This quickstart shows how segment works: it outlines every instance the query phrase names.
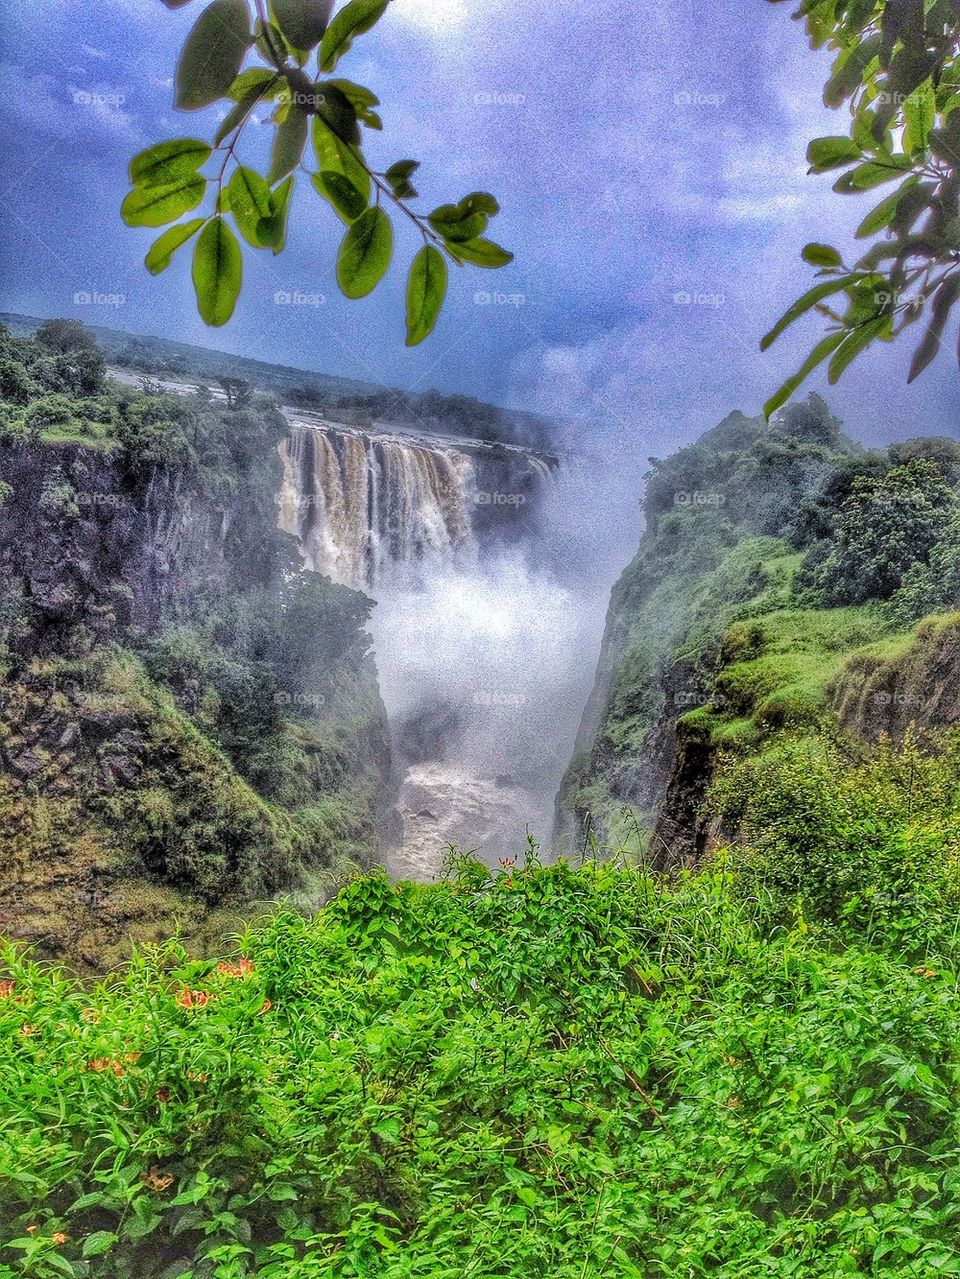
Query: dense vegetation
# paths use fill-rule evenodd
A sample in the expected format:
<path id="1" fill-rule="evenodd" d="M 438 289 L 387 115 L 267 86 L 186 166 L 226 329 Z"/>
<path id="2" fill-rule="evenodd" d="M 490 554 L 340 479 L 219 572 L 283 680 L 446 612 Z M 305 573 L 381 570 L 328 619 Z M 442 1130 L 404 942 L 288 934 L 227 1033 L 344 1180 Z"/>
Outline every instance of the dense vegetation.
<path id="1" fill-rule="evenodd" d="M 235 956 L 218 964 L 189 962 L 176 943 L 138 955 L 128 969 L 91 990 L 8 950 L 0 1002 L 0 1166 L 7 1170 L 0 1208 L 6 1231 L 0 1274 L 37 1276 L 311 1279 L 439 1279 L 447 1275 L 582 1279 L 614 1274 L 638 1279 L 960 1275 L 960 1232 L 956 837 L 958 760 L 909 773 L 901 760 L 879 753 L 863 764 L 871 785 L 806 778 L 794 765 L 752 778 L 749 864 L 720 855 L 705 870 L 673 881 L 621 863 L 504 867 L 498 875 L 460 859 L 437 886 L 392 885 L 379 875 L 354 880 L 312 920 L 282 910 L 243 935 Z M 810 838 L 817 844 L 816 875 L 782 895 L 785 857 L 806 868 Z M 818 800 L 816 826 L 807 831 L 793 808 L 798 790 Z M 862 837 L 873 825 L 887 836 L 883 856 L 861 856 Z"/>
<path id="2" fill-rule="evenodd" d="M 592 830 L 603 841 L 623 842 L 632 830 L 645 846 L 654 830 L 665 860 L 685 852 L 717 815 L 706 794 L 713 775 L 779 738 L 821 743 L 835 733 L 835 686 L 851 663 L 866 662 L 871 678 L 886 656 L 915 645 L 922 618 L 960 607 L 956 541 L 960 499 L 960 445 L 949 439 L 917 439 L 882 450 L 863 450 L 847 438 L 816 396 L 787 408 L 771 425 L 735 414 L 673 457 L 653 461 L 644 505 L 647 527 L 639 552 L 615 588 L 598 693 L 562 797 L 581 839 Z M 870 696 L 889 694 L 878 680 Z M 663 801 L 675 808 L 663 824 Z M 923 721 L 922 706 L 912 705 L 913 716 Z"/>
<path id="3" fill-rule="evenodd" d="M 5 872 L 0 879 L 0 903 L 11 930 L 41 943 L 47 951 L 98 967 L 123 955 L 127 935 L 166 936 L 178 917 L 193 934 L 210 911 L 296 887 L 308 891 L 333 867 L 371 863 L 377 848 L 376 811 L 388 764 L 385 722 L 368 645 L 369 600 L 317 576 L 300 574 L 298 548 L 275 527 L 285 419 L 264 396 L 235 397 L 233 408 L 201 395 L 182 397 L 135 392 L 105 380 L 103 357 L 89 333 L 77 324 L 50 320 L 30 339 L 0 331 L 0 509 L 2 701 L 0 705 L 0 805 Z"/>

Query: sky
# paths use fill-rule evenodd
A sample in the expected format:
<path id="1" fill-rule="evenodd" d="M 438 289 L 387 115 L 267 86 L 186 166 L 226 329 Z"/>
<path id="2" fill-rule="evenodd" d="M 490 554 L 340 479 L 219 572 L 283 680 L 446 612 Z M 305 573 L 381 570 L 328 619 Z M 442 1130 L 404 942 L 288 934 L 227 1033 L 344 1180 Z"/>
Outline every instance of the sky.
<path id="1" fill-rule="evenodd" d="M 819 102 L 826 65 L 790 17 L 792 5 L 747 0 L 394 0 L 374 31 L 358 39 L 337 72 L 370 87 L 382 98 L 383 135 L 369 134 L 368 157 L 379 169 L 400 158 L 418 158 L 423 209 L 481 188 L 495 193 L 504 208 L 489 233 L 517 256 L 503 271 L 454 270 L 448 301 L 433 337 L 414 351 L 404 347 L 403 308 L 406 268 L 419 244 L 414 227 L 398 227 L 394 265 L 378 291 L 359 303 L 338 296 L 333 268 L 342 225 L 303 179 L 298 183 L 287 250 L 281 255 L 246 253 L 244 290 L 231 324 L 209 331 L 196 314 L 186 252 L 158 279 L 147 275 L 141 259 L 158 232 L 125 228 L 119 216 L 130 155 L 164 137 L 212 135 L 217 112 L 182 113 L 171 105 L 176 56 L 203 0 L 171 12 L 158 0 L 20 0 L 1 18 L 0 185 L 7 228 L 0 260 L 0 309 L 41 316 L 61 315 L 417 391 L 433 386 L 572 420 L 579 444 L 642 459 L 688 441 L 735 408 L 753 414 L 802 359 L 820 331 L 815 318 L 761 354 L 758 339 L 813 277 L 798 253 L 809 239 L 847 246 L 872 197 L 833 196 L 829 178 L 806 175 L 805 144 L 814 135 L 847 131 L 847 120 Z M 900 344 L 864 353 L 836 388 L 811 380 L 856 437 L 870 443 L 920 434 L 959 434 L 956 364 L 947 352 L 912 387 L 905 384 L 911 349 Z M 252 131 L 250 158 L 256 163 L 270 136 L 267 124 Z M 77 305 L 78 292 L 109 300 Z"/>

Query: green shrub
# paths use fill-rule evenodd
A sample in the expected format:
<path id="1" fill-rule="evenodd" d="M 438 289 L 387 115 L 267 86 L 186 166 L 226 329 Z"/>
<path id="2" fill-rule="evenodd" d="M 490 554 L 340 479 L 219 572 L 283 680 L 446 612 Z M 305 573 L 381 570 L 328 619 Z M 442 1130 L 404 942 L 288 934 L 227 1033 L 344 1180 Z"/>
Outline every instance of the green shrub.
<path id="1" fill-rule="evenodd" d="M 95 1279 L 453 1279 L 456 1275 L 512 1279 L 836 1279 L 841 1275 L 894 1279 L 956 1275 L 958 1208 L 951 1169 L 958 1153 L 960 999 L 954 972 L 906 963 L 894 944 L 830 951 L 802 927 L 763 936 L 756 904 L 739 903 L 722 865 L 669 883 L 617 865 L 507 867 L 498 875 L 459 857 L 437 886 L 391 885 L 382 874 L 353 880 L 314 920 L 283 911 L 246 933 L 232 963 L 190 962 L 175 944 L 138 955 L 128 969 L 91 990 L 7 950 L 0 999 L 0 1260 L 11 1275 Z"/>

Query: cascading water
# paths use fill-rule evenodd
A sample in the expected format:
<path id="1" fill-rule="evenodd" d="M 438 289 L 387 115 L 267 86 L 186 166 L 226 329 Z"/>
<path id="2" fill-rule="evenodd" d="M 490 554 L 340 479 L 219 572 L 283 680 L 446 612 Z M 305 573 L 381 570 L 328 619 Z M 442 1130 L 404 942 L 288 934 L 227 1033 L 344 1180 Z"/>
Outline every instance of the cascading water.
<path id="1" fill-rule="evenodd" d="M 476 549 L 471 520 L 476 485 L 472 460 L 466 453 L 391 436 L 367 434 L 332 425 L 316 426 L 294 425 L 290 440 L 281 447 L 285 470 L 280 502 L 280 527 L 298 537 L 307 567 L 345 585 L 370 588 L 419 579 L 424 568 L 468 562 Z"/>

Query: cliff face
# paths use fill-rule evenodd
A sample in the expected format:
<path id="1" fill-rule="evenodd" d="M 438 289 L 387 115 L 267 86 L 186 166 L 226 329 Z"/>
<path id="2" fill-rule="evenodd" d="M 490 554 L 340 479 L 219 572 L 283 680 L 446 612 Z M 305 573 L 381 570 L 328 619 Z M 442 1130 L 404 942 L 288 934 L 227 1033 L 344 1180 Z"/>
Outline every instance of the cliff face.
<path id="1" fill-rule="evenodd" d="M 132 396 L 119 411 L 164 414 L 163 431 L 183 430 L 154 457 L 122 438 L 7 436 L 0 445 L 0 621 L 4 676 L 0 683 L 0 929 L 71 963 L 99 967 L 118 958 L 130 940 L 169 934 L 176 918 L 196 945 L 234 921 L 246 902 L 287 891 L 320 893 L 323 874 L 345 864 L 375 861 L 390 769 L 388 732 L 364 625 L 370 604 L 359 594 L 292 570 L 299 560 L 294 540 L 275 529 L 281 468 L 275 445 L 286 424 L 265 402 L 244 414 Z"/>
<path id="2" fill-rule="evenodd" d="M 922 623 L 910 640 L 892 652 L 882 649 L 867 650 L 855 656 L 830 689 L 831 705 L 843 727 L 852 733 L 867 740 L 876 740 L 883 735 L 900 740 L 912 727 L 926 733 L 960 725 L 960 615 L 954 614 Z"/>
<path id="3" fill-rule="evenodd" d="M 888 554 L 888 545 L 903 545 L 889 526 L 898 504 L 879 488 L 874 508 L 844 517 L 861 476 L 891 475 L 891 483 L 903 484 L 901 445 L 886 454 L 865 454 L 843 439 L 820 407 L 767 426 L 736 415 L 666 462 L 655 462 L 645 501 L 647 527 L 637 555 L 614 589 L 595 684 L 558 805 L 558 828 L 569 848 L 595 839 L 602 846 L 641 854 L 656 867 L 692 864 L 717 842 L 737 836 L 720 821 L 713 795 L 727 768 L 786 739 L 828 740 L 843 732 L 866 741 L 903 737 L 911 727 L 933 735 L 960 722 L 960 619 L 943 615 L 917 625 L 880 599 L 828 602 L 815 586 L 815 566 L 825 563 L 852 594 L 858 589 L 859 568 L 842 555 Z M 930 483 L 950 482 L 957 446 L 941 441 L 914 441 L 913 453 L 936 459 L 942 468 Z M 930 540 L 952 546 L 952 507 L 937 512 L 930 506 Z M 875 521 L 882 536 L 857 541 L 861 516 Z M 924 507 L 919 496 L 904 504 L 905 520 Z M 848 519 L 843 539 L 831 540 L 841 519 Z M 918 559 L 909 572 L 922 573 L 925 561 Z"/>

